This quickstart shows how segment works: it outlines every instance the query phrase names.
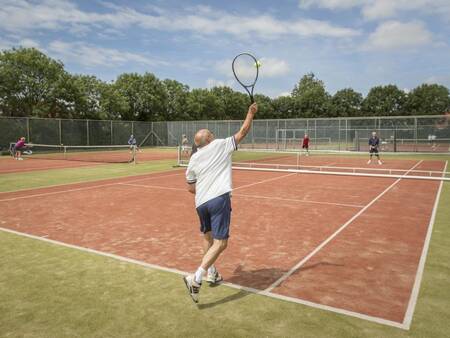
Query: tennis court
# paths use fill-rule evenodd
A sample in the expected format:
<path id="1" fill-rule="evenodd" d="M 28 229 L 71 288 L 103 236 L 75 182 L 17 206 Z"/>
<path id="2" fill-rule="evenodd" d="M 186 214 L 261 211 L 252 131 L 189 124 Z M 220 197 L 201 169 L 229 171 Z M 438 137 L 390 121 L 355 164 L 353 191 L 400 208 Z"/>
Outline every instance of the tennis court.
<path id="1" fill-rule="evenodd" d="M 30 147 L 33 153 L 22 155 L 28 161 L 16 161 L 11 157 L 3 156 L 0 160 L 0 174 L 6 173 L 23 172 L 42 170 L 85 167 L 90 167 L 104 164 L 123 163 L 128 163 L 132 157 L 132 153 L 128 145 L 122 146 L 71 146 L 43 145 L 37 144 Z M 137 150 L 135 154 L 136 162 L 141 162 L 174 159 L 174 150 L 169 148 L 161 148 L 157 149 L 153 148 L 145 148 Z"/>
<path id="2" fill-rule="evenodd" d="M 244 154 L 235 160 L 233 203 L 231 242 L 218 265 L 227 285 L 264 295 L 404 329 L 409 329 L 413 317 L 438 200 L 443 181 L 439 177 L 447 177 L 445 160 L 388 158 L 382 168 L 366 163 L 366 159 L 331 155 L 300 157 L 290 154 Z M 193 271 L 202 255 L 197 216 L 193 204 L 192 196 L 186 191 L 184 169 L 175 171 L 11 192 L 0 193 L 0 207 L 3 213 L 1 228 L 95 251 L 99 253 L 116 255 L 134 262 L 181 274 Z M 307 172 L 291 171 L 283 166 L 295 165 L 298 170 L 299 163 L 308 167 Z M 348 168 L 352 174 L 359 172 L 362 176 L 332 174 Z M 386 170 L 376 177 L 363 176 L 375 170 Z M 27 205 L 27 213 L 18 213 L 16 205 Z M 437 180 L 410 178 L 419 175 Z M 180 277 L 180 289 L 184 287 Z"/>

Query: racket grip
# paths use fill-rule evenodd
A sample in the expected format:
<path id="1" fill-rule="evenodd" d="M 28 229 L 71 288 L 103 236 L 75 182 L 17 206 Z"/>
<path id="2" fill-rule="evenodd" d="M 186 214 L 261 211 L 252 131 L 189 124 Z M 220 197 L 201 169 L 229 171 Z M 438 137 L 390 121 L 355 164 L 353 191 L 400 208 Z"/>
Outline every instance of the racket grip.
<path id="1" fill-rule="evenodd" d="M 253 95 L 250 95 L 250 100 L 252 105 L 255 101 L 254 100 L 254 99 Z"/>

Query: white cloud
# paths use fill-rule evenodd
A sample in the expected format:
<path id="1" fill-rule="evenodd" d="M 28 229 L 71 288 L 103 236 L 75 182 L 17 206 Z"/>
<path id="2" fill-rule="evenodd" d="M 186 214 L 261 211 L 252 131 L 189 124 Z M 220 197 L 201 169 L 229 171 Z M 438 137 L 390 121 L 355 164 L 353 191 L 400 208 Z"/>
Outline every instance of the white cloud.
<path id="1" fill-rule="evenodd" d="M 208 78 L 206 82 L 207 87 L 209 88 L 218 87 L 222 87 L 226 86 L 227 87 L 231 87 L 234 85 L 233 80 L 229 80 L 231 79 L 225 81 L 219 80 L 212 78 Z"/>
<path id="2" fill-rule="evenodd" d="M 314 7 L 332 10 L 344 10 L 359 7 L 364 18 L 371 20 L 377 20 L 397 17 L 401 12 L 410 11 L 414 11 L 421 13 L 439 15 L 443 17 L 447 20 L 450 20 L 450 1 L 446 0 L 300 0 L 299 3 L 300 8 L 307 9 Z"/>
<path id="3" fill-rule="evenodd" d="M 144 55 L 133 53 L 120 51 L 116 49 L 103 48 L 81 42 L 70 43 L 57 40 L 50 43 L 48 47 L 49 52 L 56 57 L 65 61 L 69 61 L 89 67 L 99 66 L 110 67 L 120 66 L 129 63 L 137 63 L 143 65 L 152 66 L 166 63 L 155 60 Z"/>
<path id="4" fill-rule="evenodd" d="M 40 48 L 40 44 L 36 41 L 31 39 L 26 38 L 21 40 L 18 43 L 18 45 L 26 48 L 35 48 L 39 49 Z"/>
<path id="5" fill-rule="evenodd" d="M 176 12 L 170 12 L 152 7 L 151 13 L 140 12 L 132 8 L 119 6 L 108 3 L 102 3 L 110 12 L 87 12 L 82 10 L 74 3 L 67 0 L 45 0 L 38 3 L 24 0 L 0 0 L 0 28 L 12 32 L 17 32 L 43 30 L 67 30 L 75 34 L 85 34 L 90 30 L 100 31 L 107 28 L 125 28 L 137 26 L 151 30 L 176 31 L 191 32 L 199 34 L 221 34 L 226 33 L 237 37 L 245 38 L 249 37 L 272 38 L 283 35 L 338 37 L 352 37 L 360 35 L 360 30 L 334 25 L 326 21 L 300 19 L 288 21 L 279 20 L 269 15 L 255 15 L 249 16 L 239 15 L 205 6 L 197 7 L 190 10 L 180 10 Z"/>
<path id="6" fill-rule="evenodd" d="M 291 92 L 282 92 L 275 97 L 282 97 L 291 96 Z"/>
<path id="7" fill-rule="evenodd" d="M 379 25 L 374 32 L 370 35 L 367 43 L 365 44 L 364 49 L 375 50 L 401 50 L 414 48 L 429 44 L 432 42 L 432 34 L 427 30 L 422 22 L 416 21 L 404 23 L 396 21 L 388 21 Z"/>
<path id="8" fill-rule="evenodd" d="M 260 77 L 276 77 L 285 75 L 289 72 L 290 68 L 288 63 L 284 60 L 273 58 L 267 57 L 263 57 L 258 60 L 261 62 L 261 66 L 259 70 Z M 233 77 L 232 66 L 232 60 L 224 60 L 217 63 L 215 67 L 218 72 L 229 77 Z M 254 77 L 255 71 L 253 64 L 241 66 L 238 70 L 240 75 L 244 78 L 249 77 L 249 78 Z"/>
<path id="9" fill-rule="evenodd" d="M 322 8 L 333 9 L 346 9 L 358 6 L 359 5 L 364 1 L 362 0 L 300 0 L 299 3 L 300 8 L 304 8 L 306 9 L 310 8 L 314 6 Z"/>

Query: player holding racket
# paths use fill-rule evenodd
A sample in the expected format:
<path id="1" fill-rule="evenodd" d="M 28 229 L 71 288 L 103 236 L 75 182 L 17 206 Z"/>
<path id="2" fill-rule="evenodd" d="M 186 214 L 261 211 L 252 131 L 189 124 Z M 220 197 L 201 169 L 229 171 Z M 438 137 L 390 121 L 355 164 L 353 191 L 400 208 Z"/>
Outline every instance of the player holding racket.
<path id="1" fill-rule="evenodd" d="M 382 163 L 380 159 L 379 152 L 378 147 L 379 149 L 380 141 L 375 131 L 371 133 L 373 134 L 372 135 L 368 142 L 369 146 L 369 152 L 370 158 L 368 162 L 366 163 L 371 164 L 371 163 L 373 155 L 374 153 L 378 160 L 378 164 L 381 165 Z"/>
<path id="2" fill-rule="evenodd" d="M 249 108 L 245 121 L 239 131 L 234 135 L 225 139 L 214 139 L 214 135 L 207 129 L 200 130 L 196 133 L 194 141 L 198 148 L 197 152 L 191 156 L 186 173 L 186 177 L 188 185 L 188 191 L 195 194 L 195 203 L 200 222 L 200 229 L 204 237 L 203 243 L 204 255 L 202 261 L 195 274 L 187 276 L 183 278 L 190 295 L 194 302 L 198 302 L 200 288 L 202 284 L 203 277 L 207 272 L 207 282 L 216 283 L 222 280 L 222 277 L 215 268 L 214 263 L 226 248 L 228 243 L 231 214 L 231 205 L 230 194 L 232 190 L 232 153 L 237 150 L 237 146 L 245 137 L 249 131 L 254 117 L 257 111 L 257 106 L 254 102 Z"/>
<path id="3" fill-rule="evenodd" d="M 302 141 L 302 148 L 305 152 L 306 150 L 306 156 L 309 156 L 309 144 L 310 140 L 308 135 L 309 134 L 305 133 L 303 138 Z"/>

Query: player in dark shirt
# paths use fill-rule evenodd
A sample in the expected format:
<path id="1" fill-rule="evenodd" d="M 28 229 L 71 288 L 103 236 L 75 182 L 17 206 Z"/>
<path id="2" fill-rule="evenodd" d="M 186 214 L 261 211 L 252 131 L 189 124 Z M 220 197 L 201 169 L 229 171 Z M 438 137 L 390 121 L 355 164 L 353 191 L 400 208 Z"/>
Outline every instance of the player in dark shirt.
<path id="1" fill-rule="evenodd" d="M 310 140 L 308 134 L 307 135 L 305 132 L 304 137 L 302 141 L 302 150 L 303 148 L 306 152 L 306 156 L 309 156 L 309 142 Z"/>
<path id="2" fill-rule="evenodd" d="M 377 132 L 372 132 L 372 135 L 368 142 L 369 148 L 370 160 L 369 158 L 368 164 L 371 164 L 374 153 L 378 160 L 378 164 L 381 165 L 382 163 L 380 159 L 379 152 L 380 139 L 378 137 L 376 133 Z"/>

